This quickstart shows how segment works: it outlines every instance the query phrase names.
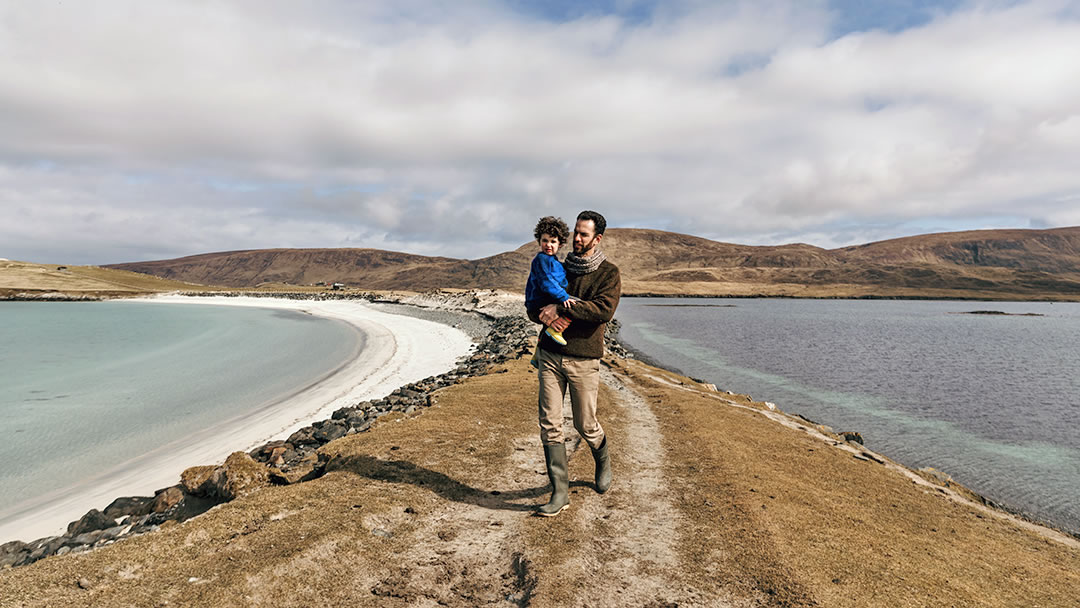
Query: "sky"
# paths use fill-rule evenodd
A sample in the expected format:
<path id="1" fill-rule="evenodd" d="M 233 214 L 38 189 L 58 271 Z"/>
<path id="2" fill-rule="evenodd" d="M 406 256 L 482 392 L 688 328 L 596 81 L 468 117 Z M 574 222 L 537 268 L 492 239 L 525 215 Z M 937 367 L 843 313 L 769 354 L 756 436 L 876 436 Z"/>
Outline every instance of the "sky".
<path id="1" fill-rule="evenodd" d="M 993 228 L 1042 228 L 1080 224 L 1080 0 L 985 1 L 931 0 L 573 1 L 480 0 L 469 2 L 289 0 L 96 1 L 0 3 L 0 257 L 45 263 L 106 264 L 242 249 L 289 247 L 364 247 L 475 259 L 528 243 L 537 218 L 554 214 L 571 221 L 582 208 L 600 211 L 612 227 L 655 228 L 743 244 L 805 243 L 830 248 L 928 232 Z"/>

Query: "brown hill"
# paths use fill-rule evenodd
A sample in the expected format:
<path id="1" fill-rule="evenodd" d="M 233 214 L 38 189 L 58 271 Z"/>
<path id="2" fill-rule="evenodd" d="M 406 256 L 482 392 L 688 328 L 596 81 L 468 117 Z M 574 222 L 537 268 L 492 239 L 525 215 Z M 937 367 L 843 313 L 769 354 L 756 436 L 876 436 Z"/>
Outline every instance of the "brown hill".
<path id="1" fill-rule="evenodd" d="M 622 270 L 626 294 L 834 297 L 891 297 L 1080 299 L 1080 227 L 1045 230 L 990 230 L 922 235 L 830 250 L 803 244 L 752 246 L 719 242 L 682 234 L 646 229 L 609 229 L 603 247 Z M 536 246 L 529 243 L 515 250 L 476 260 L 431 257 L 369 249 L 279 249 L 214 253 L 169 260 L 123 264 L 111 266 L 183 281 L 247 288 L 267 282 L 297 284 L 340 281 L 363 289 L 420 291 L 435 288 L 495 288 L 522 291 Z"/>
<path id="2" fill-rule="evenodd" d="M 68 299 L 123 297 L 170 291 L 198 289 L 213 289 L 206 287 L 123 270 L 103 268 L 95 266 L 59 266 L 8 260 L 0 260 L 0 299 Z"/>
<path id="3" fill-rule="evenodd" d="M 889 240 L 835 250 L 836 258 L 866 263 L 897 264 L 903 263 L 942 264 L 1008 268 L 1021 271 L 1056 273 L 1080 273 L 1080 226 L 1042 230 L 1027 230 L 1017 229 L 972 231 L 930 234 Z"/>

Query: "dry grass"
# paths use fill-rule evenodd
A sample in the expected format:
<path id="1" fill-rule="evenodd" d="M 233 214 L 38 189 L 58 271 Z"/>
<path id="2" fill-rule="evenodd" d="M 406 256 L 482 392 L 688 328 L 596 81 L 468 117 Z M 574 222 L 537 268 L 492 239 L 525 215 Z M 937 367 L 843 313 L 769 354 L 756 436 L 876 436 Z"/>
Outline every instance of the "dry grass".
<path id="1" fill-rule="evenodd" d="M 128 271 L 108 269 L 95 266 L 61 266 L 12 261 L 1 261 L 0 266 L 0 296 L 12 296 L 18 293 L 37 294 L 55 292 L 71 295 L 106 296 L 136 295 L 181 290 L 214 290 L 218 288 L 165 279 Z"/>
<path id="2" fill-rule="evenodd" d="M 611 440 L 616 482 L 609 494 L 598 496 L 591 487 L 592 461 L 586 448 L 571 456 L 572 508 L 554 520 L 529 516 L 530 506 L 544 501 L 548 490 L 536 428 L 535 379 L 526 361 L 515 361 L 503 372 L 472 379 L 439 392 L 437 405 L 417 417 L 385 417 L 371 432 L 344 438 L 322 448 L 331 459 L 326 477 L 290 487 L 269 487 L 182 524 L 86 554 L 54 558 L 0 574 L 0 603 L 4 606 L 289 606 L 334 605 L 387 606 L 626 606 L 807 606 L 1067 606 L 1080 596 L 1080 551 L 945 497 L 878 463 L 855 460 L 849 452 L 769 419 L 744 397 L 736 408 L 687 379 L 635 362 L 612 362 L 599 413 Z M 75 585 L 81 577 L 91 584 L 87 591 Z"/>

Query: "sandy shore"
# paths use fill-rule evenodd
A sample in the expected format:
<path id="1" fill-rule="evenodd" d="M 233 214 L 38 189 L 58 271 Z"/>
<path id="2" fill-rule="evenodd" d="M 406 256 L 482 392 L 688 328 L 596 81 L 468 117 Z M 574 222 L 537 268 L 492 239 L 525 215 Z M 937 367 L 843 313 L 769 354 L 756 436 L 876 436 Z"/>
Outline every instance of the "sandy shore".
<path id="1" fill-rule="evenodd" d="M 0 543 L 15 539 L 26 541 L 64 532 L 68 523 L 79 518 L 91 508 L 102 509 L 119 496 L 150 495 L 156 490 L 177 483 L 181 471 L 191 466 L 222 462 L 227 455 L 238 450 L 247 451 L 271 439 L 282 438 L 313 421 L 328 418 L 335 409 L 360 401 L 381 397 L 399 386 L 453 369 L 457 359 L 469 352 L 472 342 L 463 331 L 438 323 L 379 311 L 361 301 L 302 301 L 272 298 L 159 296 L 135 301 L 203 305 L 254 306 L 292 310 L 346 322 L 363 336 L 364 349 L 338 369 L 311 385 L 267 403 L 251 413 L 175 441 L 129 461 L 77 485 L 59 490 L 48 498 L 20 505 L 0 523 Z"/>

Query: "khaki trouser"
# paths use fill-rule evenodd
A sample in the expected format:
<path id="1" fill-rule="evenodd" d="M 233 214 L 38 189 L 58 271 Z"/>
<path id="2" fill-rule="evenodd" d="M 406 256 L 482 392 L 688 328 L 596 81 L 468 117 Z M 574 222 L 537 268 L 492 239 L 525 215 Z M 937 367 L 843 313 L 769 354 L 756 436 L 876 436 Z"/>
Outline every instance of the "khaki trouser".
<path id="1" fill-rule="evenodd" d="M 599 448 L 604 440 L 604 431 L 596 417 L 596 408 L 599 383 L 599 359 L 569 356 L 538 349 L 539 372 L 539 421 L 541 440 L 544 445 L 563 443 L 563 404 L 567 387 L 570 392 L 574 425 L 578 432 L 591 448 Z"/>

